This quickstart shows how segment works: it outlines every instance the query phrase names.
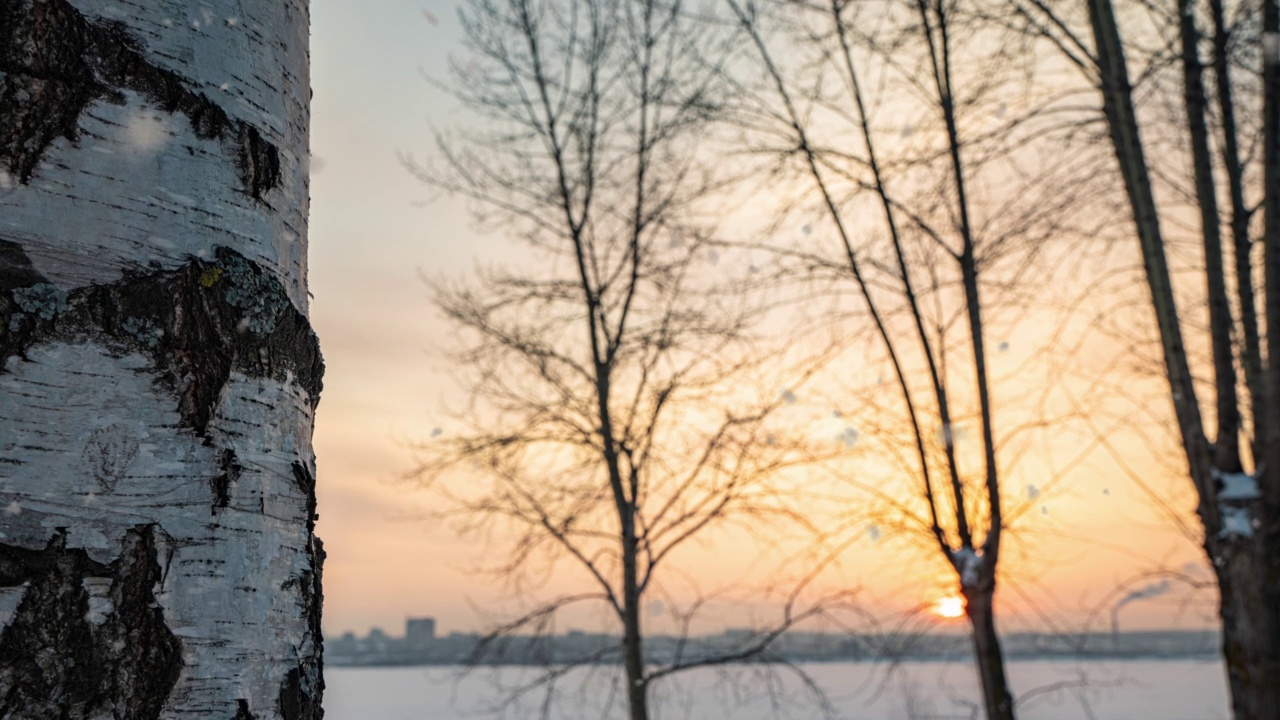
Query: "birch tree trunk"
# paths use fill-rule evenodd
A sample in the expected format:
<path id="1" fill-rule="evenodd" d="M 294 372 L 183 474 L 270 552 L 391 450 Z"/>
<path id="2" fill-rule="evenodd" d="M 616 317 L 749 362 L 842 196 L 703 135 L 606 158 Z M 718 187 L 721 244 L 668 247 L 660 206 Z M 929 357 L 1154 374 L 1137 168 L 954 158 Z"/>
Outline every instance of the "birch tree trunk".
<path id="1" fill-rule="evenodd" d="M 194 718 L 311 720 L 321 718 L 320 543 L 316 537 L 312 424 L 323 369 L 307 317 L 306 264 L 308 103 L 308 8 L 305 0 L 0 0 L 0 718 Z"/>

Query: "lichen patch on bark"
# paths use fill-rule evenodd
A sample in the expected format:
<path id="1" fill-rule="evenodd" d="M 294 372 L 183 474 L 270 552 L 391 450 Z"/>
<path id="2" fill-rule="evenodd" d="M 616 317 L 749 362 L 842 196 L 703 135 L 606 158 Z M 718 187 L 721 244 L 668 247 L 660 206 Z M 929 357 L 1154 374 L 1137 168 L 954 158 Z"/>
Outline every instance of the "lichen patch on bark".
<path id="1" fill-rule="evenodd" d="M 223 109 L 181 77 L 148 61 L 138 44 L 119 23 L 89 20 L 66 0 L 6 0 L 0 4 L 0 160 L 21 183 L 29 183 L 50 144 L 60 137 L 77 142 L 80 115 L 95 101 L 123 103 L 122 90 L 137 92 L 165 112 L 185 115 L 198 138 L 222 141 L 231 151 L 246 192 L 259 201 L 281 181 L 279 150 L 247 122 L 232 119 Z"/>

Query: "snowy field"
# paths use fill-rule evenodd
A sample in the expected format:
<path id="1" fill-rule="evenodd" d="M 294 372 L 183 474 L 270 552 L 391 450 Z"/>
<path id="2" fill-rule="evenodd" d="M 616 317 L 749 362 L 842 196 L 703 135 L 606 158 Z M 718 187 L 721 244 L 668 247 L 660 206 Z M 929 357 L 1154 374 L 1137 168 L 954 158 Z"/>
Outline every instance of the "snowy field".
<path id="1" fill-rule="evenodd" d="M 928 662 L 896 666 L 844 663 L 801 666 L 830 699 L 829 713 L 824 713 L 796 676 L 737 668 L 724 671 L 697 671 L 658 685 L 654 720 L 817 720 L 827 717 L 843 720 L 967 720 L 981 717 L 974 673 L 966 663 Z M 1010 682 L 1021 699 L 1019 720 L 1217 720 L 1229 717 L 1225 681 L 1221 662 L 1182 660 L 1144 661 L 1023 661 L 1010 665 Z M 485 672 L 462 676 L 453 668 L 326 669 L 325 720 L 532 720 L 543 716 L 542 694 L 500 711 L 485 708 L 502 695 L 501 687 L 512 688 L 534 676 L 529 669 L 504 669 L 496 677 Z M 551 705 L 546 716 L 555 720 L 620 720 L 625 717 L 610 668 L 586 669 L 557 681 L 560 700 Z"/>

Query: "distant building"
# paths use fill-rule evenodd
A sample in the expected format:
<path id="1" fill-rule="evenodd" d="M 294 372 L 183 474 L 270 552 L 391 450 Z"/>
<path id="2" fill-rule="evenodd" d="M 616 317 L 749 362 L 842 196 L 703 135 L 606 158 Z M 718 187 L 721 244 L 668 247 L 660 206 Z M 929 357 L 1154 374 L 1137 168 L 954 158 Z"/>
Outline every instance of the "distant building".
<path id="1" fill-rule="evenodd" d="M 432 645 L 435 639 L 436 623 L 435 619 L 430 617 L 410 618 L 406 620 L 406 644 L 410 650 L 420 650 L 425 649 Z"/>
<path id="2" fill-rule="evenodd" d="M 374 627 L 370 631 L 366 638 L 361 644 L 360 649 L 364 652 L 368 652 L 382 654 L 386 653 L 391 647 L 391 640 L 380 627 Z"/>

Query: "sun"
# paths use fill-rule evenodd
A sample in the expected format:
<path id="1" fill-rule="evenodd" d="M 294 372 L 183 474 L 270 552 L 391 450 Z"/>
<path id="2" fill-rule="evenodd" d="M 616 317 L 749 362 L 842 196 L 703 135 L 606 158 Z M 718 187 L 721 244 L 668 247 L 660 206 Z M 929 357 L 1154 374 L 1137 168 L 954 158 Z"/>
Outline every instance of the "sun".
<path id="1" fill-rule="evenodd" d="M 964 613 L 964 600 L 959 597 L 950 596 L 938 599 L 935 603 L 932 611 L 941 618 L 950 619 L 960 618 Z"/>

